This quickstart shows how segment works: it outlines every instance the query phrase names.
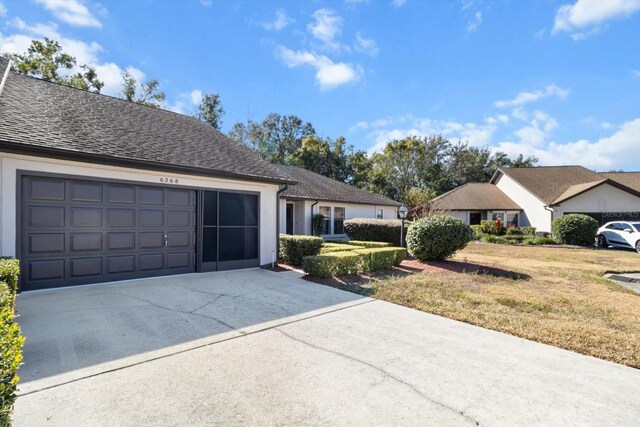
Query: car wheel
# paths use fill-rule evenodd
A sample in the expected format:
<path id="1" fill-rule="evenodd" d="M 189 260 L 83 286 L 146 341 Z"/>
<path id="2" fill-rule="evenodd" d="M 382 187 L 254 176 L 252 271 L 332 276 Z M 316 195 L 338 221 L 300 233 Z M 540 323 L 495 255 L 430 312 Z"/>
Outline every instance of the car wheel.
<path id="1" fill-rule="evenodd" d="M 635 248 L 637 253 L 639 253 L 640 255 L 640 240 L 637 242 L 636 243 Z"/>
<path id="2" fill-rule="evenodd" d="M 605 237 L 602 235 L 597 235 L 595 239 L 595 243 L 596 247 L 601 248 L 607 248 L 608 246 L 608 244 Z"/>

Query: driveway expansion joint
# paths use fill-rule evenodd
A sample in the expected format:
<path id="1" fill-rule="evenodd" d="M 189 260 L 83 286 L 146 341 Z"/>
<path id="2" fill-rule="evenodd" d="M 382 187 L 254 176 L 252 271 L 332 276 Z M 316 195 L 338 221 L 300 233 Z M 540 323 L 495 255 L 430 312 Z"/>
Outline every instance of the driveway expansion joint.
<path id="1" fill-rule="evenodd" d="M 325 348 L 293 336 L 279 328 L 287 325 L 281 325 L 274 328 L 274 329 L 290 339 L 315 349 L 333 354 L 335 355 L 369 367 L 381 373 L 385 376 L 411 389 L 415 393 L 430 402 L 453 412 L 465 418 L 477 426 L 481 426 L 480 422 L 465 413 L 465 411 L 459 410 L 449 406 L 442 402 L 428 396 L 422 392 L 414 385 L 390 373 L 384 369 L 371 363 L 346 354 L 341 352 Z"/>

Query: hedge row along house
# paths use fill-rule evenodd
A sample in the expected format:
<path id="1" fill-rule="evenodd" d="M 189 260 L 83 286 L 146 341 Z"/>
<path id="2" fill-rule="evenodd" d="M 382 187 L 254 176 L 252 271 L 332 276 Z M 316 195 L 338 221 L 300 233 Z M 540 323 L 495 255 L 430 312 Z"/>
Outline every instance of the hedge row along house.
<path id="1" fill-rule="evenodd" d="M 340 218 L 378 215 L 377 205 L 382 206 L 384 218 L 390 216 L 393 201 L 373 199 L 375 205 L 365 208 L 363 192 L 341 183 L 326 184 L 327 178 L 315 176 L 293 191 L 304 171 L 277 167 L 263 160 L 250 149 L 231 140 L 210 126 L 194 118 L 56 84 L 11 72 L 8 60 L 0 59 L 0 256 L 17 257 L 21 260 L 21 291 L 175 274 L 256 267 L 269 264 L 276 260 L 279 226 L 284 233 L 288 223 L 293 221 L 294 231 L 310 235 L 310 212 L 330 213 L 327 234 L 340 234 Z M 297 214 L 309 218 L 309 226 L 302 220 L 290 219 Z M 357 198 L 342 196 L 350 192 L 358 194 Z M 311 207 L 315 200 L 323 201 L 316 207 Z M 294 206 L 289 217 L 288 205 Z"/>
<path id="2" fill-rule="evenodd" d="M 580 213 L 593 217 L 601 224 L 617 220 L 640 220 L 640 172 L 625 172 L 597 173 L 581 166 L 552 166 L 548 167 L 514 168 L 501 168 L 496 171 L 489 183 L 468 183 L 431 200 L 432 209 L 450 211 L 451 215 L 461 219 L 470 225 L 479 224 L 481 220 L 501 220 L 507 227 L 524 226 L 532 226 L 541 232 L 551 232 L 551 220 L 565 214 Z"/>

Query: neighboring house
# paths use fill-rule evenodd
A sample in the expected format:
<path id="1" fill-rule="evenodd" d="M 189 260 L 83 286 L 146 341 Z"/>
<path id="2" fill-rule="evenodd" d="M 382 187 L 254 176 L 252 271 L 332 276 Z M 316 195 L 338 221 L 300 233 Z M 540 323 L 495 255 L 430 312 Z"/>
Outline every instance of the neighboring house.
<path id="1" fill-rule="evenodd" d="M 449 211 L 451 215 L 461 218 L 468 224 L 479 224 L 482 219 L 499 220 L 505 222 L 507 226 L 533 226 L 542 232 L 550 232 L 552 219 L 562 215 L 572 213 L 582 213 L 592 216 L 602 224 L 608 221 L 640 218 L 640 172 L 604 173 L 597 173 L 580 166 L 554 166 L 548 167 L 514 168 L 499 168 L 489 183 L 474 183 L 461 186 L 432 200 L 432 208 Z"/>
<path id="2" fill-rule="evenodd" d="M 298 167 L 281 165 L 279 170 L 299 183 L 290 187 L 281 194 L 280 209 L 280 232 L 288 234 L 312 235 L 312 215 L 319 213 L 325 216 L 322 234 L 324 238 L 338 238 L 346 236 L 344 229 L 344 221 L 353 218 L 367 218 L 396 219 L 399 203 L 385 197 L 346 184 Z"/>
<path id="3" fill-rule="evenodd" d="M 194 118 L 56 84 L 10 72 L 7 60 L 0 60 L 0 256 L 15 256 L 21 259 L 21 291 L 172 274 L 251 267 L 268 264 L 275 260 L 277 249 L 278 190 L 296 182 L 246 147 L 229 139 L 208 125 Z"/>

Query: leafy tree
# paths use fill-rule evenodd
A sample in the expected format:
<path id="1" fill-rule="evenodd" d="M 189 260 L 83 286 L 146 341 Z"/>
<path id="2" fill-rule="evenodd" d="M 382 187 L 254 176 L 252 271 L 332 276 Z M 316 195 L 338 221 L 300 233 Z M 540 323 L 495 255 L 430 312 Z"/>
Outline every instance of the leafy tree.
<path id="1" fill-rule="evenodd" d="M 79 89 L 99 93 L 104 83 L 98 79 L 95 69 L 85 64 L 78 65 L 75 57 L 63 52 L 61 45 L 58 42 L 45 37 L 43 41 L 33 39 L 25 54 L 4 54 L 5 57 L 13 61 L 13 70 L 19 73 Z"/>
<path id="2" fill-rule="evenodd" d="M 255 122 L 250 119 L 245 123 L 236 123 L 229 134 L 229 137 L 237 141 L 241 142 L 254 149 L 264 158 L 274 163 L 284 163 L 286 158 L 300 148 L 303 139 L 316 134 L 315 130 L 309 122 L 305 122 L 295 115 L 285 116 L 275 113 L 271 113 L 261 122 Z"/>
<path id="3" fill-rule="evenodd" d="M 128 71 L 122 74 L 123 80 L 123 90 L 122 94 L 124 99 L 128 101 L 147 106 L 156 108 L 160 108 L 164 107 L 164 101 L 166 97 L 165 92 L 158 91 L 159 81 L 154 79 L 147 82 L 138 84 L 138 82 Z"/>
<path id="4" fill-rule="evenodd" d="M 196 117 L 209 124 L 215 129 L 220 130 L 222 123 L 222 116 L 224 115 L 225 111 L 222 106 L 221 100 L 219 94 L 215 93 L 205 95 L 200 103 L 197 107 Z"/>
<path id="5" fill-rule="evenodd" d="M 428 203 L 434 196 L 433 192 L 417 187 L 411 187 L 406 191 L 402 202 L 407 206 L 408 210 L 407 216 L 410 218 L 415 218 L 423 216 L 424 213 L 428 211 Z"/>

